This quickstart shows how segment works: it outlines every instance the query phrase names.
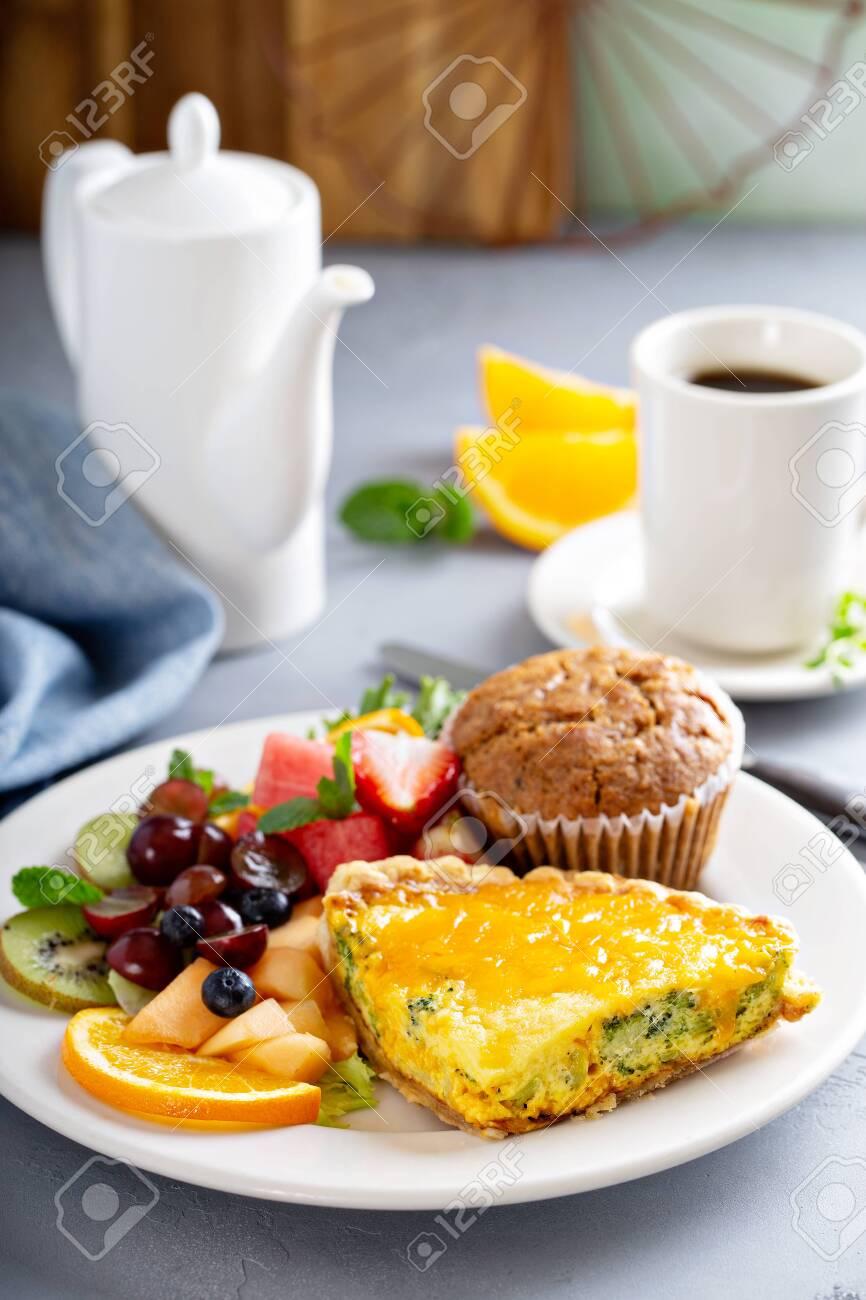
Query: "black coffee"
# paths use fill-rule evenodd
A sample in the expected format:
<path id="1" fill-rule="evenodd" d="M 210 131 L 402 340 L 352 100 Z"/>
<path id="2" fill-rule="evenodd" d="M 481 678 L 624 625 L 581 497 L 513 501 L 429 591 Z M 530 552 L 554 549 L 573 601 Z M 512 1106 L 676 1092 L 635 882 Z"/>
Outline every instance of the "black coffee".
<path id="1" fill-rule="evenodd" d="M 812 389 L 822 386 L 820 382 L 804 376 L 757 369 L 737 368 L 732 367 L 703 370 L 690 377 L 690 383 L 700 386 L 744 395 L 761 394 L 776 394 L 794 392 Z"/>

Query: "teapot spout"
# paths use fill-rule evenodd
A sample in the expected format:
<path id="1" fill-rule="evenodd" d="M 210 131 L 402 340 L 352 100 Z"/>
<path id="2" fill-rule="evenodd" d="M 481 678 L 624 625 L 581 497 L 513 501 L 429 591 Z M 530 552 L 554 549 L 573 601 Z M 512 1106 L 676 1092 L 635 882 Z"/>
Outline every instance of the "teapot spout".
<path id="1" fill-rule="evenodd" d="M 337 312 L 336 325 L 346 307 L 367 302 L 372 298 L 375 290 L 374 282 L 368 272 L 359 267 L 339 264 L 325 268 L 300 304 L 313 314 Z"/>
<path id="2" fill-rule="evenodd" d="M 373 278 L 361 268 L 336 264 L 325 269 L 295 307 L 263 371 L 251 376 L 238 398 L 220 420 L 210 442 L 208 462 L 211 493 L 239 536 L 252 550 L 263 554 L 284 544 L 323 495 L 331 458 L 333 419 L 332 386 L 333 354 L 340 322 L 346 306 L 370 300 L 374 292 Z"/>

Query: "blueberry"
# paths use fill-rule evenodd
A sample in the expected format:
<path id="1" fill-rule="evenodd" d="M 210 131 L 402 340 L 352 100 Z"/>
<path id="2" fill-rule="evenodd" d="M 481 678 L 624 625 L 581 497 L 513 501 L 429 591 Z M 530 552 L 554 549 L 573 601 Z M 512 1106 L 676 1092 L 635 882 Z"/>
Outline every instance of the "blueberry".
<path id="1" fill-rule="evenodd" d="M 253 983 L 249 976 L 232 967 L 223 967 L 211 972 L 202 983 L 201 994 L 204 1004 L 212 1013 L 225 1018 L 234 1018 L 250 1008 L 255 1001 L 256 993 Z"/>
<path id="2" fill-rule="evenodd" d="M 283 890 L 261 887 L 246 890 L 239 898 L 239 907 L 245 923 L 249 925 L 265 924 L 272 928 L 281 925 L 289 919 L 292 911 L 292 899 Z"/>
<path id="3" fill-rule="evenodd" d="M 192 905 L 184 904 L 171 908 L 163 914 L 160 924 L 160 930 L 165 938 L 178 947 L 188 947 L 194 945 L 205 932 L 204 918 L 200 909 Z"/>

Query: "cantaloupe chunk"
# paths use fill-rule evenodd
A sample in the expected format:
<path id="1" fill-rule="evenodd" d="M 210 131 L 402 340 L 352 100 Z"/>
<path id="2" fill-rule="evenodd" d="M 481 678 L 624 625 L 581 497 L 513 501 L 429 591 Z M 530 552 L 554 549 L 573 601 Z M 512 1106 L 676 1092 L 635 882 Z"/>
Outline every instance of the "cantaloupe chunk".
<path id="1" fill-rule="evenodd" d="M 244 1064 L 290 1080 L 308 1083 L 314 1083 L 320 1078 L 330 1064 L 331 1054 L 327 1042 L 313 1035 L 304 1033 L 290 1033 L 258 1044 L 245 1052 L 234 1054 L 231 1059 L 242 1059 Z"/>
<path id="2" fill-rule="evenodd" d="M 240 1052 L 258 1042 L 283 1035 L 299 1027 L 292 1024 L 287 1014 L 276 1000 L 269 998 L 255 1004 L 236 1018 L 223 1023 L 222 1027 L 198 1048 L 198 1056 L 226 1056 L 233 1052 Z"/>
<path id="3" fill-rule="evenodd" d="M 325 1017 L 317 1004 L 311 998 L 298 1002 L 286 1001 L 279 1003 L 296 1031 L 315 1035 L 325 1040 L 331 1049 L 332 1059 L 336 1061 L 347 1059 L 357 1051 L 358 1045 L 354 1026 L 347 1016 L 337 1011 L 330 1011 Z"/>
<path id="4" fill-rule="evenodd" d="M 307 953 L 291 948 L 269 948 L 262 959 L 247 971 L 261 997 L 273 997 L 281 1001 L 286 1000 L 299 1001 L 311 996 L 324 1012 L 333 1007 L 333 997 L 328 980 L 320 965 Z"/>
<path id="5" fill-rule="evenodd" d="M 340 1012 L 335 1012 L 326 1016 L 326 1031 L 324 1036 L 331 1049 L 333 1060 L 339 1061 L 350 1057 L 359 1049 L 355 1027 L 350 1018 Z"/>
<path id="6" fill-rule="evenodd" d="M 320 918 L 309 915 L 300 917 L 293 915 L 289 921 L 271 931 L 268 940 L 268 947 L 273 948 L 288 947 L 307 952 L 317 961 L 321 960 L 317 937 L 320 925 Z"/>
<path id="7" fill-rule="evenodd" d="M 279 1004 L 289 1020 L 293 1031 L 311 1034 L 323 1039 L 331 1045 L 325 1018 L 316 1002 L 312 998 L 299 1001 L 287 1000 Z"/>
<path id="8" fill-rule="evenodd" d="M 315 896 L 295 904 L 292 913 L 292 919 L 296 918 L 310 916 L 320 917 L 323 913 L 323 901 L 321 895 L 313 895 Z"/>
<path id="9" fill-rule="evenodd" d="M 225 1024 L 225 1020 L 208 1010 L 202 1001 L 201 988 L 204 979 L 217 967 L 200 956 L 187 967 L 130 1021 L 123 1031 L 123 1037 L 126 1042 L 135 1044 L 160 1043 L 195 1049 L 212 1036 Z"/>

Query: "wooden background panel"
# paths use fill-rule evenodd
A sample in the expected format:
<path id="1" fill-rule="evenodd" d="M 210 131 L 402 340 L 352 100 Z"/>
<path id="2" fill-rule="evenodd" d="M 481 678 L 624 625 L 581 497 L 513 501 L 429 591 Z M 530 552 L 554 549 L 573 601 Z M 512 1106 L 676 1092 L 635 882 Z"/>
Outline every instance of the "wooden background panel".
<path id="1" fill-rule="evenodd" d="M 530 174 L 534 170 L 557 194 L 568 196 L 570 183 L 570 90 L 567 63 L 566 0 L 538 0 L 504 10 L 498 0 L 457 0 L 445 8 L 435 0 L 363 0 L 314 0 L 7 0 L 0 23 L 0 123 L 4 145 L 0 161 L 3 224 L 36 229 L 45 170 L 39 145 L 57 131 L 82 140 L 68 116 L 144 41 L 153 74 L 99 128 L 97 136 L 119 139 L 138 151 L 164 148 L 167 113 L 180 95 L 194 89 L 211 97 L 221 115 L 224 146 L 290 159 L 311 174 L 322 190 L 325 233 L 338 229 L 344 237 L 408 240 L 431 237 L 496 241 L 548 237 L 561 224 L 562 208 Z M 467 54 L 498 61 L 526 87 L 526 103 L 467 160 L 456 159 L 424 126 L 423 92 L 449 64 Z M 468 77 L 483 86 L 493 107 L 511 87 L 490 63 L 465 66 Z"/>
<path id="2" fill-rule="evenodd" d="M 568 199 L 571 170 L 571 115 L 567 31 L 568 4 L 555 0 L 503 7 L 499 0 L 458 0 L 447 8 L 409 0 L 367 0 L 361 22 L 352 0 L 297 0 L 289 6 L 286 83 L 293 93 L 289 153 L 322 185 L 326 229 L 345 221 L 341 232 L 354 237 L 388 235 L 403 239 L 431 237 L 495 241 L 548 237 L 560 226 L 563 209 L 531 174 L 534 170 L 553 191 Z M 468 158 L 456 158 L 425 126 L 424 91 L 455 62 L 456 71 L 428 93 L 434 124 L 462 152 L 468 137 L 448 109 L 448 90 L 461 80 L 477 82 L 487 94 L 489 107 L 516 93 L 494 64 L 473 65 L 465 56 L 495 59 L 526 88 L 526 102 Z M 359 202 L 364 206 L 345 220 Z"/>

